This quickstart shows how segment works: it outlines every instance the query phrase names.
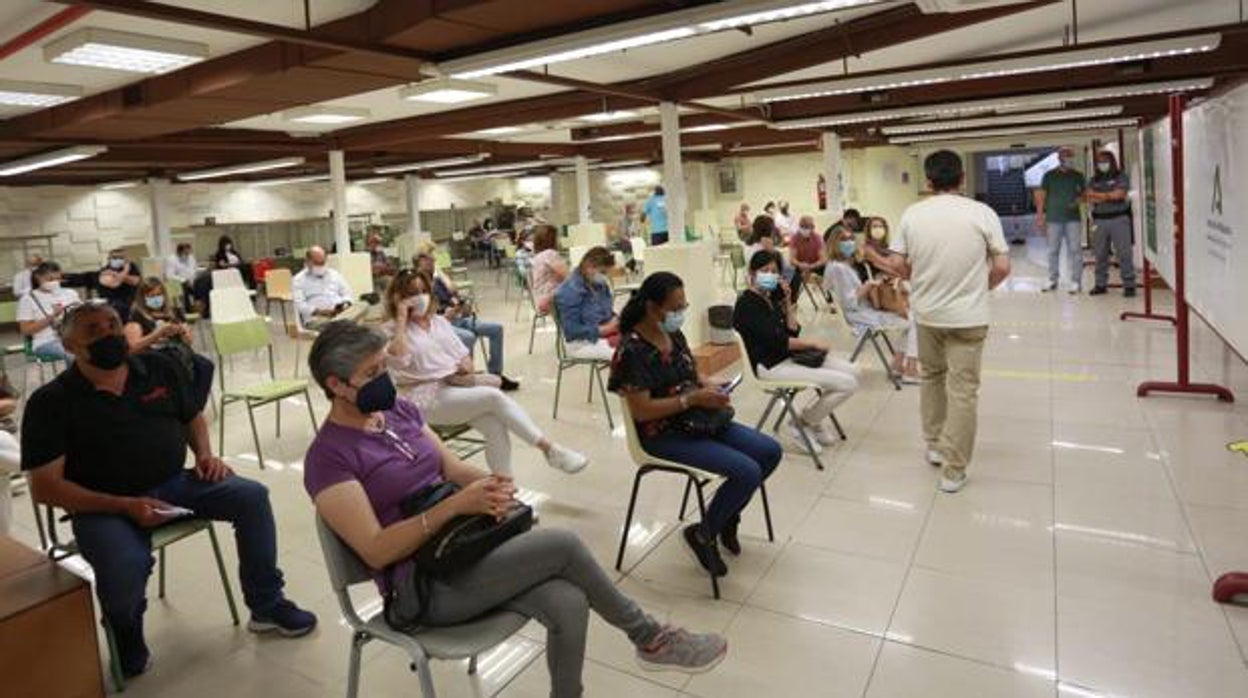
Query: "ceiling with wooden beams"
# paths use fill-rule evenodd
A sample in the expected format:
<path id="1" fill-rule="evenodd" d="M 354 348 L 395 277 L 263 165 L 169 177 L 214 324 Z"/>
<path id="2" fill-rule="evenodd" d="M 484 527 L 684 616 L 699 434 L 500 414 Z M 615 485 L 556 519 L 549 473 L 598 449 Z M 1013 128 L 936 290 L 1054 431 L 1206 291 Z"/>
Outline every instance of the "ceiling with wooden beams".
<path id="1" fill-rule="evenodd" d="M 462 105 L 438 105 L 402 100 L 398 89 L 442 73 L 444 66 L 481 56 L 523 54 L 540 41 L 559 51 L 589 32 L 642 32 L 646 27 L 691 26 L 728 8 L 803 4 L 768 0 L 542 0 L 540 13 L 531 0 L 210 0 L 93 0 L 52 2 L 5 0 L 0 18 L 0 79 L 77 85 L 84 97 L 42 110 L 0 107 L 0 160 L 7 161 L 73 145 L 104 144 L 108 152 L 79 161 L 0 178 L 0 185 L 91 184 L 158 176 L 292 155 L 304 156 L 304 166 L 234 179 L 250 179 L 324 172 L 329 148 L 345 149 L 349 177 L 372 176 L 376 167 L 487 152 L 491 164 L 580 155 L 603 160 L 661 159 L 656 106 L 660 99 L 679 102 L 685 158 L 708 159 L 816 149 L 821 130 L 835 130 L 854 148 L 889 142 L 883 127 L 910 122 L 856 120 L 795 130 L 776 128 L 786 122 L 984 99 L 1008 99 L 1080 89 L 1113 89 L 1168 80 L 1212 78 L 1218 90 L 1248 75 L 1248 32 L 1238 0 L 1032 0 L 860 0 L 835 11 L 721 31 L 478 79 L 497 85 L 497 95 Z M 762 89 L 868 76 L 886 85 L 894 76 L 918 69 L 950 70 L 986 60 L 1058 61 L 1071 51 L 1213 32 L 1221 36 L 1217 49 L 1168 57 L 882 89 L 778 102 L 759 102 Z M 43 45 L 87 26 L 205 43 L 209 59 L 151 78 L 114 70 L 54 64 L 44 60 Z M 1122 117 L 1147 120 L 1164 112 L 1165 94 L 1086 99 L 1068 107 L 1114 109 Z M 311 105 L 367 111 L 358 126 L 308 126 L 288 121 L 283 112 Z M 600 124 L 582 120 L 586 115 L 626 110 L 627 117 Z"/>

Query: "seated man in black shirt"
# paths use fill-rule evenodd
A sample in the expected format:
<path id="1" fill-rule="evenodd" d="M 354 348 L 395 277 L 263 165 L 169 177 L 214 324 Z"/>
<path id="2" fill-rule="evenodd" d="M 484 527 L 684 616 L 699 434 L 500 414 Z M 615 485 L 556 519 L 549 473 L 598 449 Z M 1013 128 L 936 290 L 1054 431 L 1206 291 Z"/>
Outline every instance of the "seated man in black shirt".
<path id="1" fill-rule="evenodd" d="M 317 617 L 291 604 L 282 594 L 283 576 L 277 566 L 276 530 L 265 486 L 237 476 L 211 450 L 206 422 L 193 396 L 186 368 L 158 351 L 129 355 L 118 314 L 106 303 L 88 303 L 67 311 L 61 328 L 63 344 L 77 359 L 71 367 L 30 396 L 22 422 L 22 469 L 29 471 L 34 500 L 69 511 L 78 548 L 93 569 L 102 613 L 116 637 L 123 672 L 130 677 L 144 672 L 150 658 L 143 636 L 146 582 L 151 571 L 150 530 L 190 510 L 196 516 L 234 524 L 241 585 L 252 616 L 247 628 L 255 633 L 273 631 L 292 638 L 313 630 Z M 188 444 L 195 455 L 195 468 L 184 468 Z"/>

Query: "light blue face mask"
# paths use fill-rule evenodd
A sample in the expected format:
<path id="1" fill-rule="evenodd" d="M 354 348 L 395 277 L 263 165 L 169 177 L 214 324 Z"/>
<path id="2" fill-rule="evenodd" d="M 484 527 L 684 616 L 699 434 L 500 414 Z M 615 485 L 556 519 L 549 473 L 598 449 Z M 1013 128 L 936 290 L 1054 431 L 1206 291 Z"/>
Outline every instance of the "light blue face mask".
<path id="1" fill-rule="evenodd" d="M 668 311 L 665 315 L 664 319 L 661 324 L 662 328 L 666 333 L 671 334 L 680 330 L 685 319 L 685 310 L 678 311 Z"/>
<path id="2" fill-rule="evenodd" d="M 145 304 L 149 309 L 158 310 L 164 307 L 165 300 L 163 296 L 147 296 L 144 300 Z"/>
<path id="3" fill-rule="evenodd" d="M 779 287 L 779 274 L 774 272 L 758 272 L 756 275 L 756 282 L 760 289 L 770 292 Z"/>
<path id="4" fill-rule="evenodd" d="M 591 278 L 591 282 L 595 284 L 606 286 L 610 284 L 605 273 L 599 271 L 592 274 Z"/>
<path id="5" fill-rule="evenodd" d="M 843 257 L 850 258 L 854 256 L 856 252 L 856 243 L 851 240 L 842 240 L 838 242 L 838 250 Z"/>

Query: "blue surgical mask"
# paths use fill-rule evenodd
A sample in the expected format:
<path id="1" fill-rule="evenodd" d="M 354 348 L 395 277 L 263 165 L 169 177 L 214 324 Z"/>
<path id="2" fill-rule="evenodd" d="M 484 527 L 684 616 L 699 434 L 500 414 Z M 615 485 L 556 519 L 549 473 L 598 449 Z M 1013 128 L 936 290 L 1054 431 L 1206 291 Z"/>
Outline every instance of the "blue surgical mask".
<path id="1" fill-rule="evenodd" d="M 669 334 L 679 331 L 683 325 L 685 318 L 685 310 L 678 311 L 668 311 L 665 315 L 664 319 L 661 324 L 664 331 Z"/>
<path id="2" fill-rule="evenodd" d="M 608 285 L 608 281 L 607 277 L 603 272 L 599 271 L 594 273 L 591 277 L 592 283 L 602 285 Z"/>
<path id="3" fill-rule="evenodd" d="M 856 252 L 856 243 L 851 240 L 842 240 L 838 242 L 838 250 L 841 255 L 846 258 L 853 257 Z"/>
<path id="4" fill-rule="evenodd" d="M 779 274 L 774 272 L 758 272 L 756 275 L 756 282 L 760 289 L 767 291 L 772 291 L 779 287 Z"/>
<path id="5" fill-rule="evenodd" d="M 160 295 L 155 296 L 147 296 L 144 300 L 145 304 L 149 309 L 158 310 L 164 307 L 165 301 L 164 296 Z"/>

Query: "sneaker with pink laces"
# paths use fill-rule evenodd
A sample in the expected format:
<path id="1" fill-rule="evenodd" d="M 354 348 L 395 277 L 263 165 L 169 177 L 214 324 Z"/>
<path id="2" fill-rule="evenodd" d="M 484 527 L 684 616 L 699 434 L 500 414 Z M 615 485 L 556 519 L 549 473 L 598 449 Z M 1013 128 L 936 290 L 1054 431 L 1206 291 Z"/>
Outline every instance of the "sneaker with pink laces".
<path id="1" fill-rule="evenodd" d="M 711 670 L 721 662 L 726 655 L 727 643 L 725 638 L 717 634 L 702 634 L 692 633 L 682 628 L 664 626 L 657 638 L 647 646 L 637 648 L 636 656 L 638 664 L 647 671 L 675 671 L 690 674 L 697 674 Z"/>

